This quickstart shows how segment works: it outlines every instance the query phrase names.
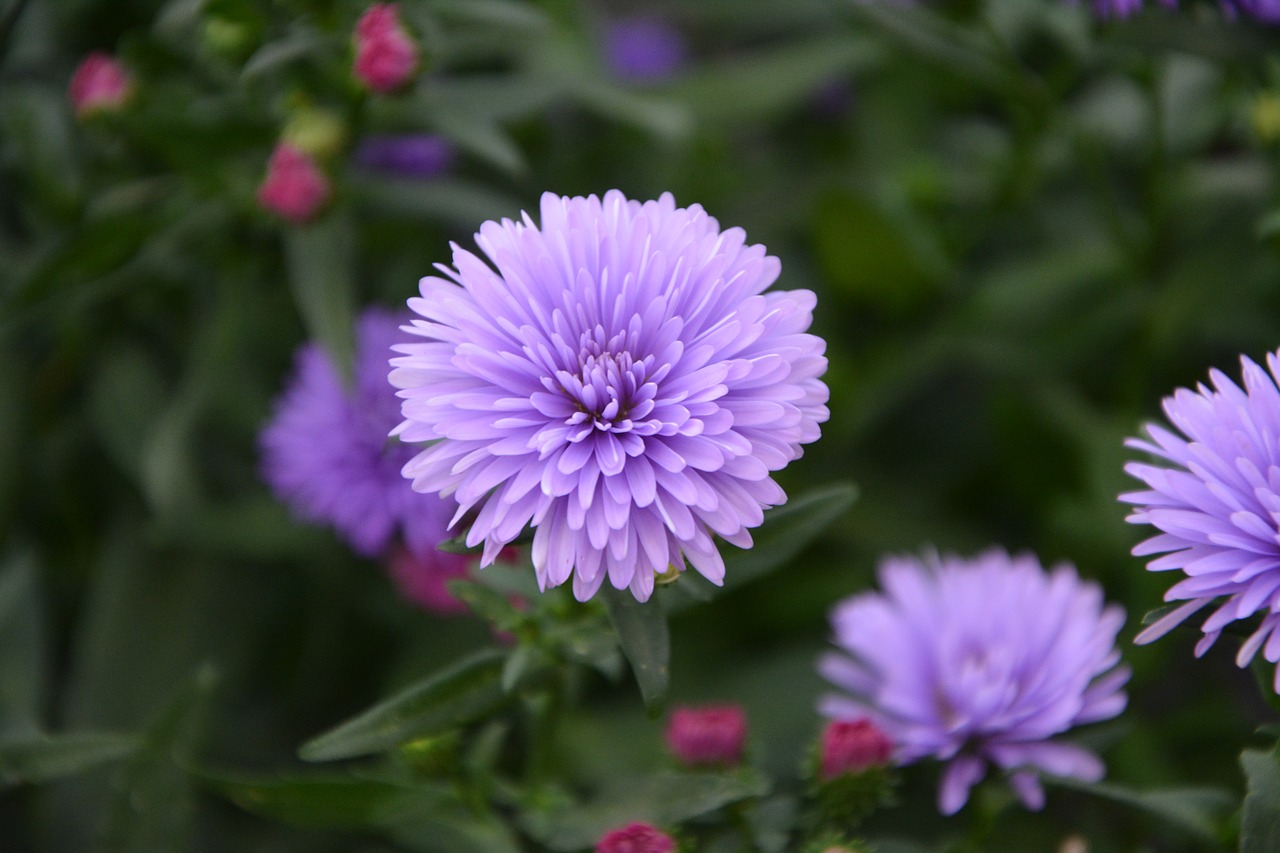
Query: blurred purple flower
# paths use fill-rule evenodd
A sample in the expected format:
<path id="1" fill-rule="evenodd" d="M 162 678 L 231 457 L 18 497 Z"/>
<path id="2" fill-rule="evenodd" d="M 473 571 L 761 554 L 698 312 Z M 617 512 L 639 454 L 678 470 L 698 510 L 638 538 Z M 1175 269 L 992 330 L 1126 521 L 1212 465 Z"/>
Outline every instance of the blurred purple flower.
<path id="1" fill-rule="evenodd" d="M 635 82 L 653 81 L 667 76 L 679 69 L 684 62 L 687 52 L 685 39 L 678 29 L 660 18 L 648 17 L 614 19 L 606 25 L 604 40 L 605 57 L 607 65 L 618 78 Z"/>
<path id="2" fill-rule="evenodd" d="M 408 487 L 399 471 L 416 451 L 387 436 L 400 420 L 398 400 L 386 377 L 392 344 L 408 337 L 398 329 L 402 318 L 382 309 L 368 309 L 360 317 L 356 331 L 353 388 L 347 389 L 327 353 L 314 343 L 305 345 L 296 354 L 294 372 L 259 438 L 263 477 L 279 497 L 304 519 L 332 525 L 357 553 L 366 556 L 384 556 L 398 539 L 415 555 L 432 555 L 444 538 L 452 504 L 432 495 L 419 494 Z"/>
<path id="3" fill-rule="evenodd" d="M 1179 389 L 1162 403 L 1166 415 L 1182 437 L 1152 423 L 1145 428 L 1151 440 L 1131 439 L 1126 444 L 1165 461 L 1169 466 L 1132 462 L 1124 470 L 1147 485 L 1150 490 L 1122 494 L 1119 500 L 1137 505 L 1128 521 L 1152 526 L 1160 532 L 1133 548 L 1135 556 L 1161 555 L 1147 564 L 1151 571 L 1179 570 L 1185 575 L 1165 593 L 1165 600 L 1187 602 L 1145 629 L 1134 642 L 1151 643 L 1215 599 L 1226 598 L 1201 626 L 1204 635 L 1195 649 L 1197 656 L 1205 654 L 1229 623 L 1263 613 L 1261 623 L 1242 646 L 1236 660 L 1243 668 L 1261 648 L 1268 662 L 1280 661 L 1280 536 L 1280 394 L 1276 384 L 1280 363 L 1277 353 L 1266 357 L 1270 374 L 1248 358 L 1242 357 L 1244 391 L 1217 369 L 1209 373 L 1214 388 Z M 1280 693 L 1280 671 L 1276 672 L 1275 689 Z"/>
<path id="4" fill-rule="evenodd" d="M 1280 0 L 1223 0 L 1224 6 L 1231 12 L 1239 12 L 1264 22 L 1271 23 L 1280 23 Z"/>
<path id="5" fill-rule="evenodd" d="M 725 568 L 712 534 L 745 548 L 766 507 L 783 503 L 787 496 L 769 475 L 801 455 L 801 445 L 816 440 L 827 416 L 824 341 L 806 333 L 816 299 L 810 290 L 761 293 L 777 278 L 781 265 L 737 228 L 725 230 L 698 205 L 678 209 L 671 195 L 641 204 L 614 190 L 600 198 L 542 196 L 540 227 L 530 218 L 483 223 L 475 240 L 497 270 L 455 244 L 452 268 L 421 280 L 413 331 L 428 341 L 400 345 L 391 378 L 403 398 L 400 437 L 407 442 L 433 442 L 403 469 L 417 490 L 455 496 L 460 505 L 454 524 L 477 508 L 466 542 L 483 545 L 485 566 L 530 523 L 535 528 L 531 554 L 541 588 L 564 584 L 572 574 L 575 597 L 590 599 L 604 580 L 647 601 L 658 574 L 684 570 L 686 558 L 707 579 L 721 584 Z"/>
<path id="6" fill-rule="evenodd" d="M 1095 16 L 1102 19 L 1121 18 L 1127 18 L 1141 11 L 1144 6 L 1144 0 L 1089 0 L 1089 4 Z M 1178 0 L 1159 0 L 1159 4 L 1167 8 L 1175 8 Z M 1080 0 L 1071 0 L 1073 5 L 1077 5 Z"/>
<path id="7" fill-rule="evenodd" d="M 1036 771 L 1096 782 L 1105 774 L 1101 760 L 1084 748 L 1052 739 L 1074 726 L 1113 717 L 1123 711 L 1128 670 L 1118 664 L 1115 638 L 1125 616 L 1117 606 L 1105 606 L 1099 586 L 1081 581 L 1072 567 L 1062 564 L 1047 574 L 1032 555 L 1013 556 L 994 548 L 970 560 L 947 556 L 885 558 L 878 569 L 882 591 L 855 595 L 838 604 L 832 614 L 836 645 L 846 654 L 826 654 L 818 666 L 825 677 L 852 695 L 827 695 L 820 704 L 821 712 L 836 719 L 869 718 L 894 741 L 896 762 L 904 765 L 929 756 L 948 763 L 939 790 L 939 808 L 945 815 L 958 812 L 991 763 L 1008 772 L 1011 786 L 1027 808 L 1040 809 L 1044 797 Z"/>
<path id="8" fill-rule="evenodd" d="M 357 163 L 370 170 L 394 173 L 407 177 L 420 178 L 436 177 L 449 171 L 455 161 L 455 149 L 445 137 L 434 134 L 409 134 L 405 135 L 377 135 L 366 137 L 359 143 L 354 156 Z"/>

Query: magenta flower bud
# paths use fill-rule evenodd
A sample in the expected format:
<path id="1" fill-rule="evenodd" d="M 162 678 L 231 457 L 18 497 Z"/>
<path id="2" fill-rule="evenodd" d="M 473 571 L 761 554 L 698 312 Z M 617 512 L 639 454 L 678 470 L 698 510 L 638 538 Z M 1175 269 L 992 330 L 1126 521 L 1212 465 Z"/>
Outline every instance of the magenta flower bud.
<path id="1" fill-rule="evenodd" d="M 82 118 L 97 112 L 111 112 L 120 109 L 132 93 L 133 84 L 131 76 L 115 58 L 103 52 L 94 52 L 84 58 L 74 72 L 69 85 L 69 99 L 77 117 Z"/>
<path id="2" fill-rule="evenodd" d="M 418 46 L 400 23 L 395 3 L 374 3 L 361 17 L 357 24 L 354 37 L 356 53 L 354 65 L 355 76 L 371 91 L 382 93 L 393 92 L 408 83 L 417 71 L 419 61 Z"/>
<path id="3" fill-rule="evenodd" d="M 675 842 L 670 836 L 648 824 L 640 822 L 634 822 L 624 827 L 606 833 L 595 846 L 595 853 L 672 853 L 675 849 Z"/>
<path id="4" fill-rule="evenodd" d="M 429 612 L 439 615 L 455 615 L 467 613 L 470 609 L 451 593 L 447 585 L 449 581 L 467 577 L 469 559 L 464 556 L 435 550 L 417 552 L 404 548 L 397 548 L 387 562 L 387 570 L 401 597 Z"/>
<path id="5" fill-rule="evenodd" d="M 258 188 L 257 199 L 261 206 L 293 224 L 302 224 L 312 219 L 330 196 L 330 182 L 311 157 L 299 149 L 287 143 L 279 143 L 269 161 L 266 177 Z"/>
<path id="6" fill-rule="evenodd" d="M 839 720 L 829 723 L 822 733 L 821 742 L 821 775 L 824 780 L 830 780 L 843 775 L 860 773 L 871 768 L 884 766 L 889 762 L 893 749 L 892 743 L 884 732 L 868 719 L 862 718 L 855 720 Z"/>
<path id="7" fill-rule="evenodd" d="M 672 713 L 665 731 L 665 737 L 668 747 L 677 760 L 686 765 L 694 766 L 735 764 L 740 761 L 747 732 L 746 716 L 741 708 L 735 705 L 715 705 L 697 708 L 691 707 L 676 708 Z"/>

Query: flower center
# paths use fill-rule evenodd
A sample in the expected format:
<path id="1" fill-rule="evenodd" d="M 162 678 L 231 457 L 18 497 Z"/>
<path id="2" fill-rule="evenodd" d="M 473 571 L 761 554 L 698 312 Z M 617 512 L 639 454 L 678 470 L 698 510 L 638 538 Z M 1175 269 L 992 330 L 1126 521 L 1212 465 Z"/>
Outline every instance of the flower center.
<path id="1" fill-rule="evenodd" d="M 651 434 L 659 425 L 644 420 L 653 412 L 657 386 L 649 377 L 654 358 L 650 356 L 637 360 L 629 349 L 628 334 L 621 333 L 608 337 L 600 325 L 583 334 L 579 340 L 577 372 L 565 369 L 556 371 L 554 379 L 544 380 L 544 386 L 563 395 L 573 407 L 563 423 L 574 428 L 569 435 L 569 441 L 580 441 L 595 432 Z"/>

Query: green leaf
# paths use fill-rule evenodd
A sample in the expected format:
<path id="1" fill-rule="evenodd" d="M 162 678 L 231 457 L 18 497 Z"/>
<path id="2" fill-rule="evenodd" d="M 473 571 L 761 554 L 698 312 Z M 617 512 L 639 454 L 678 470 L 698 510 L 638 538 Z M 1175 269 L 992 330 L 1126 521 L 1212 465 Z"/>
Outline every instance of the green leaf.
<path id="1" fill-rule="evenodd" d="M 46 657 L 41 614 L 42 610 L 37 594 L 33 558 L 27 554 L 9 557 L 0 578 L 0 737 L 29 735 L 41 730 L 40 718 L 45 694 Z"/>
<path id="2" fill-rule="evenodd" d="M 617 634 L 619 643 L 632 668 L 646 708 L 652 713 L 656 713 L 665 701 L 669 685 L 669 633 L 665 608 L 658 601 L 638 602 L 628 590 L 617 590 L 605 582 L 600 590 L 609 620 Z"/>
<path id="3" fill-rule="evenodd" d="M 306 828 L 363 828 L 413 820 L 425 812 L 431 812 L 453 797 L 449 790 L 399 784 L 388 781 L 363 778 L 344 773 L 263 777 L 200 773 L 199 780 L 247 812 L 294 826 Z"/>
<path id="4" fill-rule="evenodd" d="M 203 733 L 210 696 L 217 679 L 213 667 L 205 665 L 191 678 L 155 716 L 143 734 L 130 762 L 123 768 L 114 787 L 114 794 L 109 804 L 101 849 L 105 853 L 149 853 L 153 851 L 182 849 L 194 811 L 190 780 L 184 768 L 192 763 L 196 747 Z"/>
<path id="5" fill-rule="evenodd" d="M 1154 789 L 1140 791 L 1109 783 L 1089 783 L 1067 778 L 1053 777 L 1045 780 L 1060 787 L 1070 788 L 1121 804 L 1145 810 L 1166 822 L 1207 840 L 1217 840 L 1224 813 L 1234 804 L 1235 798 L 1224 789 L 1209 787 L 1187 787 Z"/>
<path id="6" fill-rule="evenodd" d="M 506 700 L 500 682 L 506 655 L 502 650 L 488 649 L 475 654 L 374 706 L 302 746 L 298 754 L 306 761 L 326 761 L 380 753 L 413 739 L 440 733 L 469 724 L 496 711 Z"/>
<path id="7" fill-rule="evenodd" d="M 105 733 L 80 732 L 60 735 L 19 738 L 0 742 L 0 787 L 9 787 L 26 783 L 39 783 L 79 773 L 104 763 L 120 759 L 130 754 L 137 747 L 138 739 L 133 736 Z"/>
<path id="8" fill-rule="evenodd" d="M 247 82 L 271 73 L 301 59 L 314 55 L 319 56 L 337 47 L 336 41 L 310 29 L 299 27 L 283 38 L 263 45 L 246 61 L 241 71 L 241 80 Z"/>
<path id="9" fill-rule="evenodd" d="M 343 376 L 349 377 L 354 347 L 355 284 L 354 279 L 354 223 L 338 210 L 311 225 L 288 229 L 284 235 L 285 253 L 290 283 L 299 312 L 311 338 L 320 342 Z"/>
<path id="10" fill-rule="evenodd" d="M 768 793 L 769 781 L 755 770 L 745 770 L 732 774 L 690 774 L 666 772 L 638 779 L 615 780 L 593 801 L 586 803 L 559 802 L 549 808 L 528 810 L 521 817 L 521 824 L 535 840 L 556 851 L 573 851 L 589 848 L 607 831 L 633 821 L 647 821 L 657 825 L 670 826 L 710 812 L 727 805 Z"/>
<path id="11" fill-rule="evenodd" d="M 448 137 L 462 149 L 510 175 L 518 176 L 528 171 L 524 156 L 517 144 L 498 122 L 463 110 L 450 108 L 440 105 L 430 113 L 432 123 L 436 130 Z"/>
<path id="12" fill-rule="evenodd" d="M 693 115 L 687 106 L 674 100 L 632 92 L 622 88 L 606 84 L 592 77 L 577 76 L 565 81 L 565 88 L 581 105 L 605 118 L 630 124 L 663 140 L 674 142 L 687 137 L 693 128 Z"/>
<path id="13" fill-rule="evenodd" d="M 459 179 L 441 179 L 426 181 L 395 180 L 366 177 L 353 182 L 354 193 L 364 207 L 375 213 L 433 221 L 474 229 L 483 221 L 519 214 L 521 203 L 509 195 L 494 191 L 481 184 Z"/>
<path id="14" fill-rule="evenodd" d="M 509 0 L 434 0 L 429 4 L 430 10 L 443 18 L 491 26 L 530 30 L 546 29 L 550 22 L 543 12 L 531 4 Z"/>
<path id="15" fill-rule="evenodd" d="M 1241 753 L 1240 761 L 1247 780 L 1247 793 L 1244 801 L 1240 835 L 1240 853 L 1272 853 L 1280 848 L 1280 758 L 1276 751 L 1246 750 Z"/>

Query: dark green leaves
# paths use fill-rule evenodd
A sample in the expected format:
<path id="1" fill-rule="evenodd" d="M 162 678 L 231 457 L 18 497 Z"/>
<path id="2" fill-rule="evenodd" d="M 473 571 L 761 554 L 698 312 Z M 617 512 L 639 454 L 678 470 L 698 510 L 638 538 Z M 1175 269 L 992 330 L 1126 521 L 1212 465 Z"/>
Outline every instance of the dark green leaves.
<path id="1" fill-rule="evenodd" d="M 137 746 L 138 738 L 116 734 L 82 732 L 63 735 L 30 737 L 0 742 L 0 788 L 27 783 L 40 783 L 79 773 L 104 763 L 120 759 L 130 754 Z"/>
<path id="2" fill-rule="evenodd" d="M 1240 844 L 1239 849 L 1241 853 L 1272 853 L 1280 848 L 1280 759 L 1275 751 L 1246 750 L 1241 753 L 1240 761 L 1247 780 L 1247 794 L 1245 798 L 1240 833 Z"/>
<path id="3" fill-rule="evenodd" d="M 600 590 L 611 623 L 615 630 L 624 653 L 630 663 L 646 707 L 653 713 L 660 708 L 666 697 L 669 680 L 669 633 L 664 609 L 653 599 L 645 603 L 637 602 L 629 590 L 615 590 L 607 581 Z"/>
<path id="4" fill-rule="evenodd" d="M 305 761 L 325 761 L 380 753 L 413 739 L 441 733 L 485 717 L 501 706 L 505 700 L 501 684 L 505 655 L 497 650 L 484 650 L 471 656 L 380 703 L 333 729 L 306 743 L 298 752 Z"/>
<path id="5" fill-rule="evenodd" d="M 1053 783 L 1062 787 L 1073 788 L 1118 803 L 1143 810 L 1157 817 L 1163 822 L 1210 841 L 1218 839 L 1223 816 L 1234 802 L 1234 797 L 1224 789 L 1205 787 L 1162 788 L 1147 790 L 1136 790 L 1112 783 L 1087 783 L 1069 779 L 1055 778 Z"/>
<path id="6" fill-rule="evenodd" d="M 285 235 L 285 254 L 290 281 L 299 312 L 312 339 L 319 341 L 338 367 L 340 374 L 349 375 L 353 348 L 355 298 L 352 221 L 336 212 L 307 227 L 289 229 Z"/>

